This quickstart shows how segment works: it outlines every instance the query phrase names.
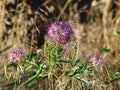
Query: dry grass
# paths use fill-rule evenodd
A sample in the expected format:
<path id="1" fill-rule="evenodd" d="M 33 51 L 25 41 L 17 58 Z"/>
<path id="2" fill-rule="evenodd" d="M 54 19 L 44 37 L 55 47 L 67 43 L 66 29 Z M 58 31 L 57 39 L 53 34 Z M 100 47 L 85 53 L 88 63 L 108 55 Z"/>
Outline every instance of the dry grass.
<path id="1" fill-rule="evenodd" d="M 76 39 L 77 43 L 77 54 L 76 59 L 80 58 L 82 60 L 86 60 L 90 55 L 97 54 L 103 56 L 105 61 L 111 63 L 109 72 L 111 77 L 115 72 L 120 71 L 120 40 L 120 35 L 117 34 L 117 31 L 120 31 L 120 0 L 98 0 L 100 1 L 93 0 L 89 7 L 88 3 L 82 7 L 78 9 L 78 2 L 72 2 L 71 0 L 67 0 L 65 4 L 61 1 L 59 4 L 59 0 L 48 0 L 43 3 L 40 7 L 47 5 L 49 6 L 49 8 L 56 18 L 60 18 L 61 14 L 63 16 L 69 20 L 74 32 L 74 35 Z M 34 7 L 27 3 L 28 0 L 0 0 L 0 50 L 2 50 L 8 46 L 13 44 L 13 47 L 19 47 L 25 50 L 26 54 L 40 48 L 41 46 L 41 42 L 43 42 L 41 38 L 41 34 L 44 29 L 45 25 L 48 23 L 49 19 L 45 19 L 45 21 L 43 24 L 42 19 L 46 17 L 41 15 L 42 20 L 41 18 L 38 23 L 37 21 L 36 23 L 36 16 L 35 12 L 37 12 L 31 8 Z M 102 71 L 102 75 L 98 73 L 98 77 L 102 77 L 99 79 L 102 80 L 97 82 L 96 84 L 94 81 L 90 81 L 94 84 L 92 84 L 93 90 L 119 90 L 120 88 L 120 81 L 116 81 L 110 84 L 106 85 L 100 85 L 102 81 L 107 80 L 108 78 L 104 72 L 104 68 Z M 66 88 L 67 84 L 69 88 L 72 87 L 76 87 L 76 89 L 74 90 L 79 90 L 80 83 L 74 80 L 70 83 L 70 79 L 64 76 L 61 76 L 58 81 L 57 85 L 62 86 L 63 84 Z M 68 51 L 66 51 L 64 58 L 69 58 L 69 57 L 72 53 L 73 52 L 68 52 L 73 50 L 72 49 L 72 41 L 68 46 L 69 51 Z M 5 62 L 6 62 L 5 56 L 5 52 L 0 55 L 1 60 L 0 61 L 0 67 L 2 67 L 4 63 Z M 105 53 L 100 51 L 99 48 L 104 48 L 110 48 L 110 53 Z M 84 20 L 84 17 L 79 14 L 82 13 L 85 12 L 87 16 Z M 1 81 L 0 82 L 2 82 L 2 78 L 3 74 L 1 72 L 0 77 Z M 54 88 L 51 85 L 51 90 Z M 83 20 L 83 22 L 82 23 L 79 21 Z M 30 1 L 34 3 L 34 0 Z M 69 68 L 66 65 L 65 68 Z M 51 83 L 50 80 L 49 83 Z"/>

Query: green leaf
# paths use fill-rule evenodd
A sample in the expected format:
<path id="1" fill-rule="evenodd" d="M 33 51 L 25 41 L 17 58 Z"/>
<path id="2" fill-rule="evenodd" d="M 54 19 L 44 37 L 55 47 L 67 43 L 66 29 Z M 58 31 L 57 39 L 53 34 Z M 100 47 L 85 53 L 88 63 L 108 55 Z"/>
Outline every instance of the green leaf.
<path id="1" fill-rule="evenodd" d="M 79 63 L 80 59 L 79 59 L 75 62 L 74 66 L 75 66 Z"/>
<path id="2" fill-rule="evenodd" d="M 36 74 L 31 77 L 26 81 L 21 84 L 20 86 L 22 86 L 28 84 L 30 82 L 31 82 L 39 77 L 39 75 L 42 71 L 43 67 L 43 64 L 41 64 L 36 72 Z"/>
<path id="3" fill-rule="evenodd" d="M 15 90 L 13 88 L 15 87 L 15 83 L 12 83 L 9 85 L 4 86 L 4 90 Z"/>
<path id="4" fill-rule="evenodd" d="M 30 89 L 31 89 L 36 86 L 36 82 L 33 83 L 28 86 L 29 88 Z"/>
<path id="5" fill-rule="evenodd" d="M 78 67 L 77 67 L 72 75 L 69 76 L 72 77 L 73 77 L 77 75 L 82 74 L 86 71 L 84 70 L 87 70 L 87 63 L 83 63 Z"/>
<path id="6" fill-rule="evenodd" d="M 38 54 L 34 52 L 32 53 L 31 54 L 27 56 L 28 57 L 24 59 L 28 62 L 29 62 Z"/>
<path id="7" fill-rule="evenodd" d="M 72 71 L 70 70 L 66 70 L 65 72 L 64 70 L 64 74 L 67 75 Z"/>
<path id="8" fill-rule="evenodd" d="M 5 63 L 4 65 L 4 71 L 6 79 L 9 80 L 9 78 L 7 70 L 8 67 Z"/>
<path id="9" fill-rule="evenodd" d="M 62 69 L 62 65 L 60 64 L 56 64 L 56 66 L 60 69 Z"/>
<path id="10" fill-rule="evenodd" d="M 12 67 L 13 66 L 16 70 L 17 68 L 17 63 L 11 62 L 13 63 L 8 64 L 8 67 Z"/>
<path id="11" fill-rule="evenodd" d="M 4 64 L 4 71 L 6 79 L 9 80 L 10 78 L 7 71 L 8 71 L 9 67 L 15 67 L 13 68 L 17 69 L 17 64 L 15 63 L 9 63 L 11 64 L 6 65 L 8 64 Z"/>
<path id="12" fill-rule="evenodd" d="M 47 50 L 47 43 L 45 41 L 44 46 L 44 54 Z"/>
<path id="13" fill-rule="evenodd" d="M 67 60 L 60 60 L 57 62 L 64 63 L 69 63 L 71 61 Z"/>
<path id="14" fill-rule="evenodd" d="M 74 49 L 72 57 L 72 61 L 75 59 L 76 55 L 76 49 Z"/>
<path id="15" fill-rule="evenodd" d="M 108 84 L 114 81 L 119 80 L 120 80 L 120 73 L 118 72 L 116 73 L 115 74 L 110 80 L 106 81 L 105 80 L 105 84 Z"/>
<path id="16" fill-rule="evenodd" d="M 89 84 L 89 81 L 85 80 L 84 78 L 74 77 L 76 79 L 80 81 L 81 82 L 86 83 L 84 84 Z"/>
<path id="17" fill-rule="evenodd" d="M 104 52 L 108 52 L 106 53 L 110 52 L 110 49 L 106 48 L 100 48 L 99 50 Z"/>
<path id="18" fill-rule="evenodd" d="M 117 32 L 120 36 L 120 31 L 118 31 Z"/>

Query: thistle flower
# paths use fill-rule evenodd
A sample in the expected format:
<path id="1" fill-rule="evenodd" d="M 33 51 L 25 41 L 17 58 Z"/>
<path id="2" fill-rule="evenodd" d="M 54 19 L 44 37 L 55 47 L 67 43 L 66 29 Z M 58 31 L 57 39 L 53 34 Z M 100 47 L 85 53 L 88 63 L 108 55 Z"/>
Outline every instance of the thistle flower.
<path id="1" fill-rule="evenodd" d="M 10 62 L 14 62 L 19 61 L 24 57 L 24 52 L 22 50 L 18 49 L 14 49 L 10 50 L 7 54 L 7 57 Z"/>
<path id="2" fill-rule="evenodd" d="M 99 68 L 103 63 L 103 58 L 97 55 L 93 55 L 92 57 L 91 55 L 90 61 L 91 61 L 93 66 L 97 68 Z"/>
<path id="3" fill-rule="evenodd" d="M 49 38 L 53 41 L 60 43 L 63 43 L 61 44 L 68 42 L 70 39 L 72 33 L 72 29 L 69 24 L 70 23 L 68 23 L 64 21 L 54 21 L 56 22 L 52 22 L 48 25 L 47 30 L 47 34 Z"/>

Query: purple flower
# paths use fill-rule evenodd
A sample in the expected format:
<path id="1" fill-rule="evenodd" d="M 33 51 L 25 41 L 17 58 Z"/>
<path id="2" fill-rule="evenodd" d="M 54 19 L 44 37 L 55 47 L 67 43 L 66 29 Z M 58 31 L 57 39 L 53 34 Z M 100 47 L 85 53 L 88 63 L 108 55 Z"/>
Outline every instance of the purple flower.
<path id="1" fill-rule="evenodd" d="M 53 41 L 60 43 L 63 43 L 61 44 L 68 42 L 69 41 L 72 34 L 72 29 L 69 24 L 70 23 L 68 23 L 64 21 L 54 21 L 56 22 L 52 22 L 48 25 L 47 30 L 47 34 L 49 38 Z"/>
<path id="2" fill-rule="evenodd" d="M 10 62 L 15 62 L 21 60 L 24 56 L 24 52 L 22 50 L 18 49 L 13 49 L 11 50 L 7 53 L 7 57 Z"/>
<path id="3" fill-rule="evenodd" d="M 103 63 L 103 58 L 97 55 L 93 55 L 92 57 L 91 55 L 90 61 L 91 61 L 93 66 L 96 67 L 98 67 L 102 65 Z"/>

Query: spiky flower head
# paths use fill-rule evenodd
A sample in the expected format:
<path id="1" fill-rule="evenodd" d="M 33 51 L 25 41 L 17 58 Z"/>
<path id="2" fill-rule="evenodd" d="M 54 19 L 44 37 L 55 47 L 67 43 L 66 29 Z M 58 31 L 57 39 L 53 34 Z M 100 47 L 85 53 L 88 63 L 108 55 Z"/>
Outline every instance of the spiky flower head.
<path id="1" fill-rule="evenodd" d="M 91 61 L 93 66 L 99 68 L 103 63 L 103 58 L 97 55 L 92 55 L 90 59 L 90 61 Z"/>
<path id="2" fill-rule="evenodd" d="M 19 61 L 24 57 L 24 53 L 23 50 L 15 48 L 16 49 L 12 49 L 7 53 L 7 57 L 10 62 L 14 62 Z"/>
<path id="3" fill-rule="evenodd" d="M 68 42 L 70 39 L 73 32 L 72 33 L 72 28 L 70 26 L 68 22 L 62 20 L 60 21 L 56 21 L 52 22 L 49 24 L 48 25 L 47 30 L 47 34 L 50 39 L 55 42 L 62 43 L 62 44 Z"/>

